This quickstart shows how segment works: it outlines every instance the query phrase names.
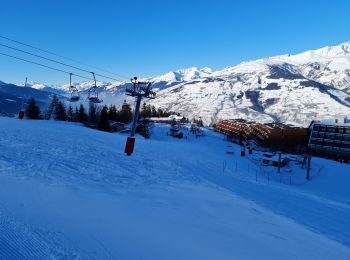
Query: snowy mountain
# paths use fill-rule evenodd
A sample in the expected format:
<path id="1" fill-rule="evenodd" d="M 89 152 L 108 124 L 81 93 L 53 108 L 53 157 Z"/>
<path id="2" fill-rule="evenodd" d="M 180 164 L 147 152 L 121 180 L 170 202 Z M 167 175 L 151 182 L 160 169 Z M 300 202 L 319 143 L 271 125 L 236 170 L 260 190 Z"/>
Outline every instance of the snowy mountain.
<path id="1" fill-rule="evenodd" d="M 158 97 L 150 103 L 175 111 L 179 111 L 190 117 L 202 117 L 207 124 L 215 123 L 219 118 L 243 118 L 262 121 L 281 121 L 306 125 L 313 119 L 350 115 L 350 42 L 338 46 L 328 47 L 313 51 L 309 51 L 296 55 L 285 55 L 256 60 L 242 63 L 234 67 L 230 67 L 220 71 L 214 71 L 206 70 L 206 75 L 187 80 L 184 76 L 182 81 L 167 81 L 168 87 L 158 92 Z M 163 77 L 155 77 L 155 81 Z M 197 68 L 197 72 L 202 71 Z"/>
<path id="2" fill-rule="evenodd" d="M 283 55 L 246 62 L 233 67 L 229 67 L 219 71 L 214 71 L 208 68 L 193 68 L 171 72 L 160 76 L 145 79 L 152 82 L 157 94 L 156 99 L 149 101 L 153 105 L 182 113 L 188 117 L 201 117 L 206 124 L 214 124 L 218 119 L 235 118 L 243 118 L 268 122 L 275 121 L 306 125 L 313 119 L 345 116 L 350 114 L 350 42 L 338 46 L 328 47 L 295 55 Z M 101 94 L 107 97 L 119 92 L 122 86 L 118 85 Z M 126 98 L 117 95 L 109 99 L 109 103 L 118 102 Z"/>
<path id="3" fill-rule="evenodd" d="M 36 89 L 29 87 L 24 87 L 11 84 L 3 83 L 5 82 L 0 82 L 0 115 L 12 116 L 17 114 L 19 110 L 25 108 L 27 100 L 32 97 L 36 100 L 39 106 L 43 109 L 47 106 L 50 101 L 53 94 L 50 92 L 45 91 Z"/>
<path id="4" fill-rule="evenodd" d="M 236 66 L 217 71 L 207 68 L 192 68 L 174 71 L 158 76 L 144 79 L 152 82 L 157 95 L 154 100 L 146 101 L 156 106 L 182 113 L 189 118 L 202 117 L 203 121 L 209 125 L 215 123 L 218 119 L 239 118 L 269 122 L 274 121 L 306 125 L 313 119 L 318 119 L 350 115 L 350 41 L 337 46 L 332 46 L 310 51 L 295 55 L 284 55 L 244 62 Z M 104 82 L 98 82 L 100 96 L 106 104 L 121 104 L 124 99 L 131 99 L 124 94 L 125 87 L 130 83 L 116 82 L 112 83 Z M 61 94 L 68 91 L 68 85 L 58 86 L 45 86 L 38 84 L 32 84 L 34 88 Z M 92 86 L 93 82 L 73 83 L 85 95 L 88 88 Z"/>

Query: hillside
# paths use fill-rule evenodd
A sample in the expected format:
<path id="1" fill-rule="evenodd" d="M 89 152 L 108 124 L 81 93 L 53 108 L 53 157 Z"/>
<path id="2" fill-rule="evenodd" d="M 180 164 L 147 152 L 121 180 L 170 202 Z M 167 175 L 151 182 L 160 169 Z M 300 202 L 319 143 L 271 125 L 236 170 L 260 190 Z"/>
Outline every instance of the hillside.
<path id="1" fill-rule="evenodd" d="M 152 103 L 175 111 L 179 111 L 190 117 L 202 117 L 207 124 L 212 124 L 221 118 L 243 118 L 262 121 L 280 121 L 297 124 L 307 125 L 310 120 L 338 116 L 345 116 L 350 114 L 350 43 L 345 43 L 338 46 L 328 47 L 295 55 L 284 55 L 242 63 L 236 66 L 213 72 L 207 69 L 205 75 L 201 70 L 194 68 L 186 74 L 194 75 L 188 80 L 178 80 L 186 77 L 177 77 L 171 80 L 170 74 L 165 77 L 150 78 L 151 81 L 162 82 L 170 87 L 160 91 L 157 99 Z"/>
<path id="2" fill-rule="evenodd" d="M 0 154 L 0 259 L 201 259 L 348 259 L 350 252 L 350 206 L 348 186 L 349 181 L 348 166 L 331 161 L 314 158 L 312 166 L 312 181 L 305 182 L 305 171 L 295 164 L 281 175 L 276 174 L 274 169 L 258 167 L 255 161 L 259 154 L 244 158 L 239 157 L 240 147 L 232 144 L 235 155 L 226 154 L 227 144 L 220 135 L 207 130 L 204 138 L 195 138 L 189 135 L 187 139 L 179 140 L 167 136 L 168 126 L 156 125 L 152 138 L 148 140 L 137 137 L 135 153 L 129 158 L 123 153 L 126 136 L 95 131 L 77 124 L 64 122 L 19 120 L 0 117 L 0 149 L 7 152 Z"/>
<path id="3" fill-rule="evenodd" d="M 50 101 L 53 95 L 51 92 L 43 91 L 28 87 L 26 88 L 19 86 L 11 84 L 7 84 L 3 82 L 0 82 L 0 115 L 13 116 L 18 114 L 19 110 L 26 107 L 26 103 L 29 98 L 33 97 L 42 108 L 46 107 Z"/>
<path id="4" fill-rule="evenodd" d="M 277 121 L 307 126 L 311 120 L 318 119 L 349 116 L 350 112 L 350 42 L 336 46 L 332 46 L 310 51 L 295 55 L 283 55 L 245 62 L 236 66 L 217 71 L 207 68 L 191 68 L 174 71 L 159 76 L 143 79 L 153 82 L 153 86 L 157 93 L 156 99 L 148 102 L 156 106 L 179 112 L 190 118 L 201 117 L 206 125 L 212 125 L 219 119 L 241 118 L 266 122 Z M 121 104 L 126 99 L 131 102 L 134 101 L 125 95 L 125 88 L 130 83 L 118 82 L 98 82 L 100 96 L 106 104 Z M 46 86 L 36 83 L 31 83 L 32 88 L 62 94 L 68 91 L 68 85 L 58 86 Z M 87 89 L 93 86 L 92 82 L 73 83 L 81 92 L 82 96 L 87 96 Z"/>

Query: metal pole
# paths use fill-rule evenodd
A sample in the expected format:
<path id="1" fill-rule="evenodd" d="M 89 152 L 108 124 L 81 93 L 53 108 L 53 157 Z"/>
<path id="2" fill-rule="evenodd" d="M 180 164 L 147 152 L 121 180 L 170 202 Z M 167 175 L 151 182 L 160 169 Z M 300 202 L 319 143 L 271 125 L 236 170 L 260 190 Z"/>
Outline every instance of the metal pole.
<path id="1" fill-rule="evenodd" d="M 281 153 L 279 153 L 278 162 L 278 173 L 280 173 L 281 163 Z"/>
<path id="2" fill-rule="evenodd" d="M 18 118 L 22 120 L 23 119 L 25 115 L 24 104 L 24 97 L 21 98 L 21 103 L 20 110 L 18 116 Z M 26 76 L 24 87 L 28 86 L 27 85 L 27 78 Z"/>
<path id="3" fill-rule="evenodd" d="M 309 180 L 310 180 L 310 172 L 311 160 L 311 156 L 308 156 L 307 159 L 307 174 L 306 179 Z"/>
<path id="4" fill-rule="evenodd" d="M 130 137 L 134 137 L 136 130 L 139 114 L 140 105 L 141 105 L 142 96 L 140 95 L 137 96 L 137 97 L 135 109 L 133 121 L 132 127 L 130 135 Z"/>
<path id="5" fill-rule="evenodd" d="M 155 97 L 155 93 L 151 90 L 151 83 L 139 82 L 137 81 L 137 77 L 134 77 L 131 81 L 133 85 L 132 84 L 132 89 L 126 89 L 127 95 L 131 96 L 136 97 L 136 102 L 131 130 L 130 135 L 127 139 L 126 145 L 125 148 L 125 153 L 129 156 L 133 153 L 134 149 L 135 141 L 135 137 L 134 137 L 136 130 L 139 116 L 139 112 L 141 104 L 142 97 L 149 98 Z M 147 84 L 147 87 L 141 87 Z"/>

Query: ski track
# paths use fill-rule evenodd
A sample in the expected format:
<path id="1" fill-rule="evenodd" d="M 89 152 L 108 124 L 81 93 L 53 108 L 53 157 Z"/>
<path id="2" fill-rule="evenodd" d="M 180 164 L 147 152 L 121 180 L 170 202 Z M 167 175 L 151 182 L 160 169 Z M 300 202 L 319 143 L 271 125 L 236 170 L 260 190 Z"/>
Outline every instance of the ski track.
<path id="1" fill-rule="evenodd" d="M 13 260 L 21 259 L 26 260 L 36 260 L 59 259 L 81 259 L 74 253 L 70 252 L 63 248 L 61 244 L 55 239 L 54 234 L 49 234 L 40 232 L 20 223 L 16 222 L 0 213 L 0 259 Z"/>

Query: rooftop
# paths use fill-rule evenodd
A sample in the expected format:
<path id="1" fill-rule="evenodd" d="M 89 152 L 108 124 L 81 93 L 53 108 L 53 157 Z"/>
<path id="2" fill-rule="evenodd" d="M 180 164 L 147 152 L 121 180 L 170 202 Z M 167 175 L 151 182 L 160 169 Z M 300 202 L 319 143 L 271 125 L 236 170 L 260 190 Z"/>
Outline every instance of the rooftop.
<path id="1" fill-rule="evenodd" d="M 343 126 L 350 127 L 350 118 L 347 118 L 343 119 L 327 119 L 320 121 L 315 121 L 314 124 L 330 125 L 339 126 Z"/>

